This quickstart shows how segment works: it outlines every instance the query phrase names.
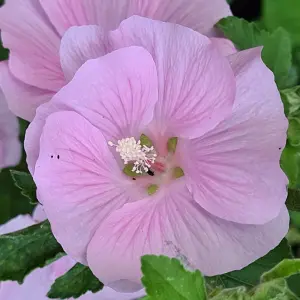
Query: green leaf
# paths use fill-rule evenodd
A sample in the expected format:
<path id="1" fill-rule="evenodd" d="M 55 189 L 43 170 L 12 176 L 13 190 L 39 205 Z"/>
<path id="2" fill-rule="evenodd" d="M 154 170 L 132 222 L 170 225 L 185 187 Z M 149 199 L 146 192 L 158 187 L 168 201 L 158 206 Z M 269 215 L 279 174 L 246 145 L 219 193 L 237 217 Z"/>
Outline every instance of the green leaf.
<path id="1" fill-rule="evenodd" d="M 53 257 L 49 259 L 45 262 L 45 266 L 49 265 L 61 258 L 67 255 L 65 252 L 61 252 L 59 253 Z"/>
<path id="2" fill-rule="evenodd" d="M 288 196 L 286 201 L 286 205 L 289 210 L 294 211 L 300 211 L 300 189 L 290 189 L 289 187 L 288 192 Z"/>
<path id="3" fill-rule="evenodd" d="M 288 277 L 287 283 L 288 281 L 288 286 L 296 295 L 300 297 L 300 284 L 299 286 L 300 278 L 300 274 L 296 274 L 298 275 L 294 275 L 289 278 Z"/>
<path id="4" fill-rule="evenodd" d="M 286 236 L 286 237 L 288 241 L 291 246 L 296 245 L 300 245 L 300 233 L 298 229 L 292 226 L 291 226 L 287 235 Z"/>
<path id="5" fill-rule="evenodd" d="M 296 86 L 291 88 L 282 90 L 280 92 L 282 100 L 284 104 L 285 113 L 287 117 L 294 117 L 299 116 L 300 112 L 300 86 Z"/>
<path id="6" fill-rule="evenodd" d="M 15 170 L 11 170 L 10 172 L 16 186 L 17 187 L 21 190 L 22 195 L 23 195 L 29 199 L 32 204 L 37 204 L 38 202 L 36 198 L 36 186 L 31 175 L 29 173 L 17 171 Z"/>
<path id="7" fill-rule="evenodd" d="M 89 291 L 95 293 L 103 288 L 103 284 L 96 278 L 88 267 L 81 264 L 77 263 L 74 267 L 65 274 L 57 279 L 55 281 L 47 295 L 49 298 L 56 299 L 62 299 L 77 298 Z"/>
<path id="8" fill-rule="evenodd" d="M 299 147 L 300 145 L 300 116 L 296 118 L 295 117 L 289 118 L 288 136 L 288 140 L 291 146 L 295 147 Z"/>
<path id="9" fill-rule="evenodd" d="M 296 300 L 298 299 L 295 294 L 290 291 L 285 280 L 283 279 L 279 279 L 261 284 L 256 288 L 254 294 L 251 298 L 251 300 Z"/>
<path id="10" fill-rule="evenodd" d="M 276 82 L 279 87 L 284 87 L 288 79 L 289 73 L 292 66 L 292 49 L 289 35 L 284 29 L 280 28 L 276 29 L 276 31 L 271 34 L 265 30 L 260 29 L 255 23 L 250 23 L 245 20 L 233 16 L 224 18 L 217 23 L 217 27 L 222 30 L 225 36 L 229 39 L 241 50 L 252 48 L 258 46 L 264 46 L 262 53 L 263 61 L 274 74 Z"/>
<path id="11" fill-rule="evenodd" d="M 239 288 L 225 289 L 223 290 L 215 296 L 209 299 L 214 300 L 251 300 L 251 298 L 249 294 L 247 292 L 245 287 L 237 287 Z"/>
<path id="12" fill-rule="evenodd" d="M 192 272 L 185 270 L 179 261 L 174 258 L 170 258 L 162 256 L 157 256 L 147 255 L 142 257 L 142 269 L 143 275 L 142 281 L 146 289 L 149 299 L 154 300 L 202 300 L 206 299 L 206 294 L 204 280 L 200 272 L 198 271 Z"/>
<path id="13" fill-rule="evenodd" d="M 223 32 L 225 36 L 229 39 L 241 50 L 252 48 L 257 46 L 261 46 L 264 44 L 264 40 L 269 37 L 269 33 L 265 30 L 261 30 L 255 23 L 250 23 L 246 20 L 231 16 L 230 17 L 224 18 L 219 21 L 216 26 Z"/>
<path id="14" fill-rule="evenodd" d="M 300 133 L 300 85 L 292 88 L 286 89 L 281 91 L 281 97 L 284 104 L 285 113 L 289 120 L 288 137 L 288 142 L 282 154 L 281 159 L 281 166 L 284 171 L 289 179 L 289 195 L 287 201 L 288 208 L 293 210 L 297 210 L 299 209 L 298 205 L 300 204 L 295 201 L 298 199 L 298 189 L 300 186 L 300 138 L 299 139 Z"/>
<path id="15" fill-rule="evenodd" d="M 263 0 L 264 6 L 263 5 L 264 24 L 269 30 L 273 30 L 279 27 L 283 27 L 290 35 L 294 44 L 300 44 L 300 0 Z"/>
<path id="16" fill-rule="evenodd" d="M 261 277 L 261 281 L 264 282 L 270 281 L 276 279 L 283 278 L 287 278 L 300 272 L 300 259 L 284 259 L 282 261 L 269 271 L 264 273 Z"/>
<path id="17" fill-rule="evenodd" d="M 0 61 L 7 60 L 9 55 L 9 50 L 3 47 L 3 44 L 1 40 L 0 42 Z"/>
<path id="18" fill-rule="evenodd" d="M 19 188 L 16 188 L 10 173 L 9 169 L 5 169 L 0 172 L 0 201 L 1 205 L 0 210 L 0 225 L 6 222 L 12 218 L 20 214 L 26 214 L 31 213 L 34 208 L 20 192 Z"/>
<path id="19" fill-rule="evenodd" d="M 295 189 L 299 186 L 300 180 L 300 151 L 296 148 L 289 145 L 288 143 L 282 153 L 280 161 L 281 167 L 287 176 L 289 180 L 289 186 L 291 189 Z"/>
<path id="20" fill-rule="evenodd" d="M 290 217 L 293 224 L 295 226 L 299 229 L 300 229 L 300 212 L 293 211 L 289 211 Z"/>
<path id="21" fill-rule="evenodd" d="M 289 73 L 292 66 L 292 48 L 290 38 L 287 32 L 283 28 L 279 28 L 270 35 L 270 36 L 266 38 L 263 42 L 264 47 L 262 53 L 262 58 L 264 62 L 268 67 L 274 74 L 277 85 L 281 88 L 285 86 Z"/>
<path id="22" fill-rule="evenodd" d="M 252 288 L 259 284 L 261 275 L 271 269 L 275 266 L 283 259 L 287 258 L 291 258 L 290 249 L 285 238 L 278 246 L 263 257 L 241 270 L 232 272 L 217 276 L 211 277 L 206 277 L 208 284 L 212 287 L 228 288 L 232 288 L 242 286 Z"/>
<path id="23" fill-rule="evenodd" d="M 63 250 L 54 237 L 51 231 L 50 225 L 48 221 L 45 221 L 41 223 L 16 232 L 0 236 L 0 281 L 13 280 L 22 283 L 26 275 L 36 268 L 44 266 L 48 260 L 55 257 L 59 253 L 63 252 Z"/>

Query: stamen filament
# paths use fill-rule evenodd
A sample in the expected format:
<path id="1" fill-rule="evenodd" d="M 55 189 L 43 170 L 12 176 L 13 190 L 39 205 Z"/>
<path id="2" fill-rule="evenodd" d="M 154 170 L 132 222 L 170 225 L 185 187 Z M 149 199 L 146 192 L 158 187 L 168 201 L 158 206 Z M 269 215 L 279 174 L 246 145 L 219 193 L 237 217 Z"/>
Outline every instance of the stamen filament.
<path id="1" fill-rule="evenodd" d="M 124 162 L 126 166 L 129 162 L 133 162 L 133 166 L 132 171 L 138 174 L 147 173 L 152 165 L 155 161 L 157 156 L 153 146 L 149 147 L 146 145 L 141 145 L 141 141 L 136 141 L 134 137 L 126 138 L 117 141 L 117 145 L 110 141 L 109 140 L 108 145 L 112 147 L 116 147 L 116 152 L 120 153 L 121 158 Z"/>

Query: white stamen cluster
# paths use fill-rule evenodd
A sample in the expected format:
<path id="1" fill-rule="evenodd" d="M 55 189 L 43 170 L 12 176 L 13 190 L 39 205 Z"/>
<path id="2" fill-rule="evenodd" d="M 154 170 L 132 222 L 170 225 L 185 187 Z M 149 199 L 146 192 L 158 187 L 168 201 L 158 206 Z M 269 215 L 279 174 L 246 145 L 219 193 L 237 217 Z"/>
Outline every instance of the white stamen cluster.
<path id="1" fill-rule="evenodd" d="M 141 141 L 139 139 L 138 143 L 134 137 L 126 138 L 117 141 L 117 145 L 109 141 L 108 144 L 113 147 L 116 147 L 116 152 L 120 153 L 121 158 L 126 166 L 129 162 L 133 162 L 133 166 L 132 171 L 138 174 L 140 174 L 144 172 L 148 172 L 150 167 L 154 163 L 157 156 L 153 146 L 149 147 L 145 145 L 141 145 Z"/>

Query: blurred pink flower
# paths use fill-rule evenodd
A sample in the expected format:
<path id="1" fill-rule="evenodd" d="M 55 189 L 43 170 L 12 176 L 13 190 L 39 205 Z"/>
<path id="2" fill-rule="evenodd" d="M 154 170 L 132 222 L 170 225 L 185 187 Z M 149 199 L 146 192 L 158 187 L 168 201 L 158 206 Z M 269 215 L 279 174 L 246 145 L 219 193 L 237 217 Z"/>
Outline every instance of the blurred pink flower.
<path id="1" fill-rule="evenodd" d="M 198 268 L 206 275 L 214 275 L 242 268 L 268 252 L 280 242 L 288 230 L 289 218 L 285 205 L 287 180 L 278 163 L 286 140 L 287 121 L 284 115 L 283 106 L 271 72 L 261 61 L 261 48 L 255 48 L 228 56 L 228 45 L 218 46 L 207 37 L 185 27 L 134 16 L 122 22 L 119 28 L 108 33 L 104 41 L 111 46 L 111 53 L 87 62 L 77 70 L 86 53 L 79 52 L 69 60 L 69 49 L 73 49 L 100 28 L 93 26 L 72 29 L 61 52 L 63 62 L 70 60 L 66 68 L 67 74 L 75 74 L 74 78 L 47 103 L 39 107 L 26 135 L 26 148 L 29 166 L 38 188 L 39 199 L 43 204 L 55 235 L 68 254 L 78 261 L 88 265 L 101 281 L 117 289 L 140 289 L 140 257 L 145 254 L 163 254 L 179 258 L 192 268 Z M 125 175 L 122 171 L 127 160 L 135 162 L 137 168 L 143 172 L 143 176 L 134 178 Z M 137 143 L 142 133 L 153 141 L 154 149 L 142 147 Z M 175 154 L 167 151 L 167 142 L 172 137 L 178 137 L 178 143 Z M 103 43 L 86 42 L 84 44 L 87 52 L 103 47 Z M 185 175 L 177 179 L 173 174 L 179 166 Z M 146 173 L 149 165 L 155 176 L 150 176 Z"/>
<path id="2" fill-rule="evenodd" d="M 21 145 L 19 141 L 19 124 L 17 119 L 8 108 L 7 105 L 6 100 L 2 92 L 0 90 L 0 169 L 18 164 L 21 157 Z"/>
<path id="3" fill-rule="evenodd" d="M 0 84 L 6 95 L 11 110 L 17 115 L 30 121 L 34 118 L 36 108 L 41 104 L 49 101 L 54 94 L 70 80 L 70 73 L 66 70 L 68 61 L 60 61 L 59 52 L 65 51 L 64 35 L 71 26 L 98 25 L 98 30 L 82 38 L 77 46 L 73 55 L 77 55 L 76 50 L 85 54 L 86 50 L 85 39 L 95 43 L 102 38 L 105 32 L 117 28 L 121 21 L 133 15 L 138 15 L 154 19 L 176 23 L 186 26 L 205 34 L 212 35 L 214 24 L 223 17 L 230 15 L 230 9 L 225 0 L 94 0 L 9 0 L 0 10 L 0 28 L 4 44 L 10 51 L 9 61 L 1 64 L 2 71 L 4 75 L 0 77 Z M 95 58 L 103 54 L 107 49 L 95 49 L 95 52 L 89 52 L 90 57 L 85 57 L 78 67 L 89 58 Z M 72 53 L 72 48 L 67 49 Z"/>
<path id="4" fill-rule="evenodd" d="M 68 257 L 64 257 L 45 267 L 37 269 L 30 273 L 25 279 L 24 283 L 20 285 L 16 282 L 10 281 L 0 282 L 0 300 L 48 300 L 47 294 L 56 278 L 62 275 L 70 269 L 74 265 L 74 261 Z M 94 294 L 90 292 L 76 299 L 83 300 L 135 300 L 144 295 L 143 291 L 130 294 L 118 293 L 108 287 L 104 287 L 102 291 Z M 4 234 L 19 230 L 32 225 L 36 223 L 36 220 L 32 219 L 32 217 L 28 215 L 21 215 L 0 226 L 0 234 Z"/>

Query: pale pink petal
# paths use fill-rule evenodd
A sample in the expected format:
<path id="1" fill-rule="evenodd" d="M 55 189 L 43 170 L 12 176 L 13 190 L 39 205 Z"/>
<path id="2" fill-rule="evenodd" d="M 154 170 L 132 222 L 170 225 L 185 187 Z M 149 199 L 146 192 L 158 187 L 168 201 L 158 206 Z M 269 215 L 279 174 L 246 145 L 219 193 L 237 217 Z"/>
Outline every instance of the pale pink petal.
<path id="1" fill-rule="evenodd" d="M 0 289 L 0 300 L 48 300 L 50 299 L 46 296 L 54 280 L 49 280 L 50 274 L 49 270 L 50 272 L 49 267 L 44 269 L 38 269 L 29 274 L 26 278 L 23 284 L 21 285 L 14 281 L 9 281 L 1 282 Z"/>
<path id="2" fill-rule="evenodd" d="M 41 138 L 40 155 L 36 165 L 34 177 L 39 193 L 39 200 L 43 203 L 43 207 L 51 224 L 52 230 L 57 239 L 62 245 L 67 253 L 77 260 L 85 263 L 86 248 L 98 226 L 112 211 L 119 208 L 125 203 L 129 201 L 132 181 L 123 175 L 120 167 L 115 160 L 106 141 L 100 131 L 89 123 L 86 119 L 74 112 L 57 112 L 48 117 Z"/>
<path id="3" fill-rule="evenodd" d="M 33 172 L 39 149 L 39 139 L 47 116 L 55 111 L 62 110 L 72 110 L 77 112 L 90 121 L 94 126 L 98 127 L 107 139 L 116 142 L 118 139 L 133 136 L 137 137 L 153 118 L 153 113 L 157 98 L 157 78 L 155 65 L 149 53 L 140 47 L 131 47 L 118 50 L 111 53 L 98 59 L 91 60 L 84 64 L 76 74 L 71 82 L 57 93 L 50 103 L 40 107 L 34 120 L 31 124 L 27 132 L 25 143 L 25 147 L 27 155 L 27 161 L 31 172 Z"/>
<path id="4" fill-rule="evenodd" d="M 0 62 L 0 86 L 4 93 L 10 110 L 16 115 L 28 121 L 32 121 L 34 117 L 36 109 L 38 106 L 49 101 L 55 93 L 53 92 L 44 90 L 25 84 L 21 81 L 14 77 L 9 70 L 7 62 Z"/>
<path id="5" fill-rule="evenodd" d="M 20 142 L 18 139 L 18 137 L 13 137 L 15 138 L 5 139 L 3 145 L 4 143 L 3 149 L 4 159 L 2 165 L 0 165 L 0 169 L 1 167 L 3 168 L 10 167 L 18 165 L 21 159 L 21 154 L 22 147 Z M 1 128 L 0 130 L 1 132 Z"/>
<path id="6" fill-rule="evenodd" d="M 108 30 L 117 28 L 121 21 L 131 16 L 136 15 L 142 16 L 157 20 L 180 24 L 184 26 L 189 27 L 202 33 L 210 33 L 218 20 L 231 14 L 230 9 L 225 0 L 210 0 L 208 3 L 207 0 L 154 0 L 150 1 L 140 0 L 113 0 L 109 1 L 105 0 L 87 0 L 83 1 L 61 0 L 39 0 L 54 25 L 61 35 L 70 27 L 76 25 L 100 25 L 103 29 Z"/>
<path id="7" fill-rule="evenodd" d="M 88 248 L 88 264 L 94 273 L 104 284 L 116 286 L 118 282 L 131 282 L 133 286 L 140 283 L 141 274 L 140 257 L 146 254 L 161 254 L 179 258 L 187 268 L 197 268 L 205 275 L 211 276 L 224 273 L 242 268 L 264 255 L 278 245 L 288 231 L 289 223 L 289 216 L 286 208 L 282 206 L 282 211 L 278 217 L 265 225 L 244 225 L 226 221 L 210 215 L 195 202 L 187 188 L 181 183 L 175 182 L 171 189 L 163 189 L 155 196 L 151 196 L 147 199 L 133 203 L 127 204 L 120 209 L 115 211 L 104 221 L 96 232 Z"/>
<path id="8" fill-rule="evenodd" d="M 33 216 L 32 216 L 35 221 L 37 222 L 41 222 L 47 219 L 47 217 L 43 207 L 41 204 L 38 204 L 34 210 L 33 212 Z"/>
<path id="9" fill-rule="evenodd" d="M 185 145 L 185 149 L 177 151 L 184 151 L 184 157 L 185 163 L 184 170 L 191 181 L 191 189 L 197 202 L 210 213 L 226 220 L 247 224 L 263 224 L 275 218 L 279 213 L 286 199 L 287 193 L 286 188 L 288 181 L 279 164 L 280 157 L 286 141 L 287 120 L 284 114 L 283 105 L 271 72 L 262 62 L 259 48 L 240 52 L 230 57 L 231 63 L 236 75 L 237 87 L 237 95 L 232 116 L 223 122 L 216 128 L 201 138 L 196 139 Z"/>
<path id="10" fill-rule="evenodd" d="M 26 160 L 29 170 L 32 175 L 34 174 L 35 166 L 37 160 L 39 155 L 40 147 L 40 139 L 46 119 L 50 114 L 59 110 L 60 109 L 52 105 L 52 101 L 41 105 L 37 108 L 37 112 L 35 117 L 28 127 L 26 133 L 24 142 L 24 146 L 26 153 Z"/>
<path id="11" fill-rule="evenodd" d="M 10 69 L 15 76 L 19 79 L 30 85 L 49 90 L 56 91 L 64 84 L 65 80 L 60 65 L 58 53 L 59 52 L 60 38 L 52 27 L 37 0 L 10 0 L 0 8 L 0 26 L 2 38 L 5 47 L 9 48 L 10 52 L 9 65 Z"/>
<path id="12" fill-rule="evenodd" d="M 108 52 L 104 33 L 100 26 L 91 25 L 89 26 L 75 26 L 70 28 L 64 35 L 61 42 L 60 51 L 60 56 L 62 68 L 64 72 L 65 76 L 68 81 L 72 79 L 76 72 L 88 59 L 92 59 L 97 58 L 104 55 Z"/>
<path id="13" fill-rule="evenodd" d="M 0 233 L 1 235 L 17 231 L 29 226 L 34 225 L 35 223 L 32 219 L 30 215 L 20 215 L 12 219 L 6 223 L 1 225 L 0 228 Z"/>
<path id="14" fill-rule="evenodd" d="M 231 55 L 237 52 L 237 51 L 234 45 L 230 40 L 223 38 L 211 38 L 212 43 L 218 48 L 222 55 L 227 56 Z"/>
<path id="15" fill-rule="evenodd" d="M 216 47 L 212 44 L 208 38 L 190 29 L 177 25 L 155 21 L 135 16 L 123 21 L 119 28 L 111 33 L 112 46 L 116 48 L 126 47 L 134 45 L 143 47 L 151 53 L 155 62 L 158 74 L 159 98 L 156 108 L 156 129 L 163 133 L 192 138 L 200 136 L 213 128 L 231 112 L 235 94 L 235 84 L 234 75 L 226 58 L 221 55 Z"/>
<path id="16" fill-rule="evenodd" d="M 0 92 L 0 168 L 4 168 L 10 166 L 14 166 L 18 164 L 21 158 L 21 144 L 19 140 L 19 124 L 17 119 L 8 108 L 5 98 L 1 90 Z"/>
<path id="17" fill-rule="evenodd" d="M 111 288 L 105 286 L 100 292 L 94 294 L 90 292 L 87 293 L 80 297 L 79 300 L 138 300 L 145 296 L 145 291 L 143 290 L 131 293 L 121 293 L 117 292 Z M 0 300 L 2 300 L 1 297 Z"/>
<path id="18" fill-rule="evenodd" d="M 47 296 L 51 286 L 54 282 L 57 277 L 61 276 L 71 268 L 74 263 L 69 257 L 64 257 L 43 268 L 39 268 L 27 275 L 22 285 L 20 285 L 16 282 L 10 281 L 1 282 L 0 287 L 0 300 L 50 300 Z"/>
<path id="19" fill-rule="evenodd" d="M 69 256 L 66 256 L 45 267 L 37 269 L 30 273 L 25 279 L 24 283 L 20 286 L 17 282 L 7 281 L 0 283 L 0 300 L 48 300 L 47 294 L 55 280 L 57 278 L 66 273 L 75 263 Z M 134 300 L 144 296 L 146 291 L 142 290 L 134 293 L 119 293 L 108 287 L 104 287 L 100 292 L 96 293 L 87 292 L 78 299 L 83 300 Z M 21 215 L 0 226 L 0 234 L 4 234 L 16 231 L 35 224 L 34 220 L 28 215 Z M 42 206 L 38 206 L 39 211 Z"/>

